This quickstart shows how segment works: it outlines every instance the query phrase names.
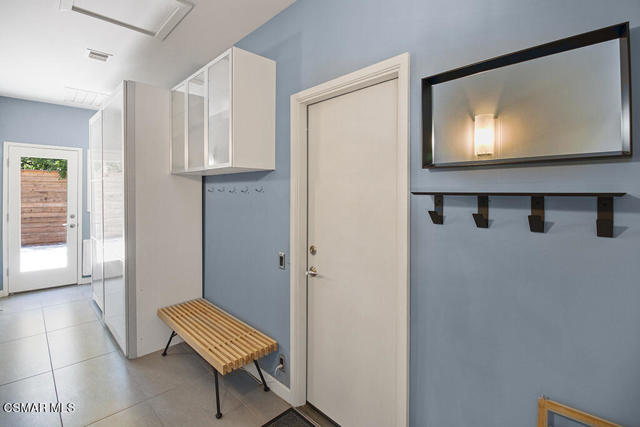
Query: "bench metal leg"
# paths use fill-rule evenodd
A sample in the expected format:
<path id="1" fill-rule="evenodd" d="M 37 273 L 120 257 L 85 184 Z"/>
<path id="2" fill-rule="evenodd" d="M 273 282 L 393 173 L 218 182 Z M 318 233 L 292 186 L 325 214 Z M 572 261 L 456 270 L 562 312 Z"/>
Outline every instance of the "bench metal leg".
<path id="1" fill-rule="evenodd" d="M 171 342 L 173 337 L 177 335 L 173 330 L 172 332 L 165 348 L 162 354 L 163 357 L 166 356 L 168 348 L 169 348 Z"/>
<path id="2" fill-rule="evenodd" d="M 264 387 L 264 391 L 267 392 L 270 390 L 267 384 L 260 368 L 257 360 L 254 360 L 254 363 L 257 369 L 259 375 Z"/>
<path id="3" fill-rule="evenodd" d="M 222 415 L 220 409 L 219 391 L 218 378 L 218 372 L 214 367 L 214 379 L 215 383 L 216 401 L 216 411 L 217 409 L 216 418 L 219 419 L 223 416 Z"/>

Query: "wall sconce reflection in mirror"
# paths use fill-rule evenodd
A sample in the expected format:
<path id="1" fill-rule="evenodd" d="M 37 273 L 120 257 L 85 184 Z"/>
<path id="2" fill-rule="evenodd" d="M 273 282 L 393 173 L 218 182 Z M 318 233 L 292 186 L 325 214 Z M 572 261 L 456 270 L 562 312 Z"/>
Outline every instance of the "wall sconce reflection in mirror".
<path id="1" fill-rule="evenodd" d="M 629 24 L 623 23 L 527 49 L 428 77 L 422 79 L 423 167 L 455 167 L 557 160 L 615 157 L 630 157 L 632 151 L 631 126 Z"/>
<path id="2" fill-rule="evenodd" d="M 475 155 L 479 157 L 484 156 L 490 156 L 494 153 L 495 139 L 495 118 L 493 114 L 481 114 L 474 117 L 474 145 Z"/>

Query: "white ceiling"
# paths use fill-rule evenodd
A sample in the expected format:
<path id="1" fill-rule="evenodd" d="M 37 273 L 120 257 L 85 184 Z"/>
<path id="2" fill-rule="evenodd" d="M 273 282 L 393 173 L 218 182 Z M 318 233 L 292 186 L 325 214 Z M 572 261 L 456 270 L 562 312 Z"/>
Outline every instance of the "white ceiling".
<path id="1" fill-rule="evenodd" d="M 0 0 L 0 95 L 78 106 L 65 100 L 65 86 L 101 93 L 109 93 L 123 80 L 134 80 L 161 87 L 172 87 L 294 2 L 296 0 L 190 0 L 195 6 L 191 11 L 164 41 L 79 13 L 60 10 L 60 0 Z M 144 23 L 154 19 L 154 14 L 166 8 L 167 0 L 145 0 L 146 5 L 157 1 L 159 10 L 137 18 L 136 23 Z M 114 55 L 105 63 L 90 59 L 86 56 L 89 48 Z M 124 6 L 136 0 L 102 0 L 111 3 L 119 3 Z M 76 0 L 76 4 L 98 3 Z"/>

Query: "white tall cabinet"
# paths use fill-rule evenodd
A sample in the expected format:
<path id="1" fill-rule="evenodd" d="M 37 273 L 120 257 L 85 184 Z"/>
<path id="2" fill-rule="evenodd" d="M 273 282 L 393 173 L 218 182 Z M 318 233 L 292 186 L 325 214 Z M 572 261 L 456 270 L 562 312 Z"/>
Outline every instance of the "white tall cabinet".
<path id="1" fill-rule="evenodd" d="M 170 91 L 126 80 L 90 121 L 91 177 L 91 238 L 93 250 L 92 269 L 92 284 L 94 300 L 103 311 L 103 320 L 125 355 L 135 358 L 162 348 L 170 331 L 156 315 L 158 308 L 202 296 L 202 187 L 200 178 L 171 175 L 167 168 L 170 158 Z"/>
<path id="2" fill-rule="evenodd" d="M 275 169 L 275 120 L 276 64 L 273 60 L 233 47 L 215 59 L 171 90 L 172 119 L 171 134 L 172 139 L 171 170 L 176 174 L 209 175 L 271 170 Z"/>

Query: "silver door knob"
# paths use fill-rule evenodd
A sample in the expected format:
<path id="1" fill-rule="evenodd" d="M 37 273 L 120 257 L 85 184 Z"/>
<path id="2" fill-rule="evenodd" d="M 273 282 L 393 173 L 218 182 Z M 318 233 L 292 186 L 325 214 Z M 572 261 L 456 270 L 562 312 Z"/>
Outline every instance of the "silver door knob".
<path id="1" fill-rule="evenodd" d="M 316 267 L 313 266 L 312 265 L 306 273 L 306 275 L 310 277 L 314 277 L 318 275 Z"/>

